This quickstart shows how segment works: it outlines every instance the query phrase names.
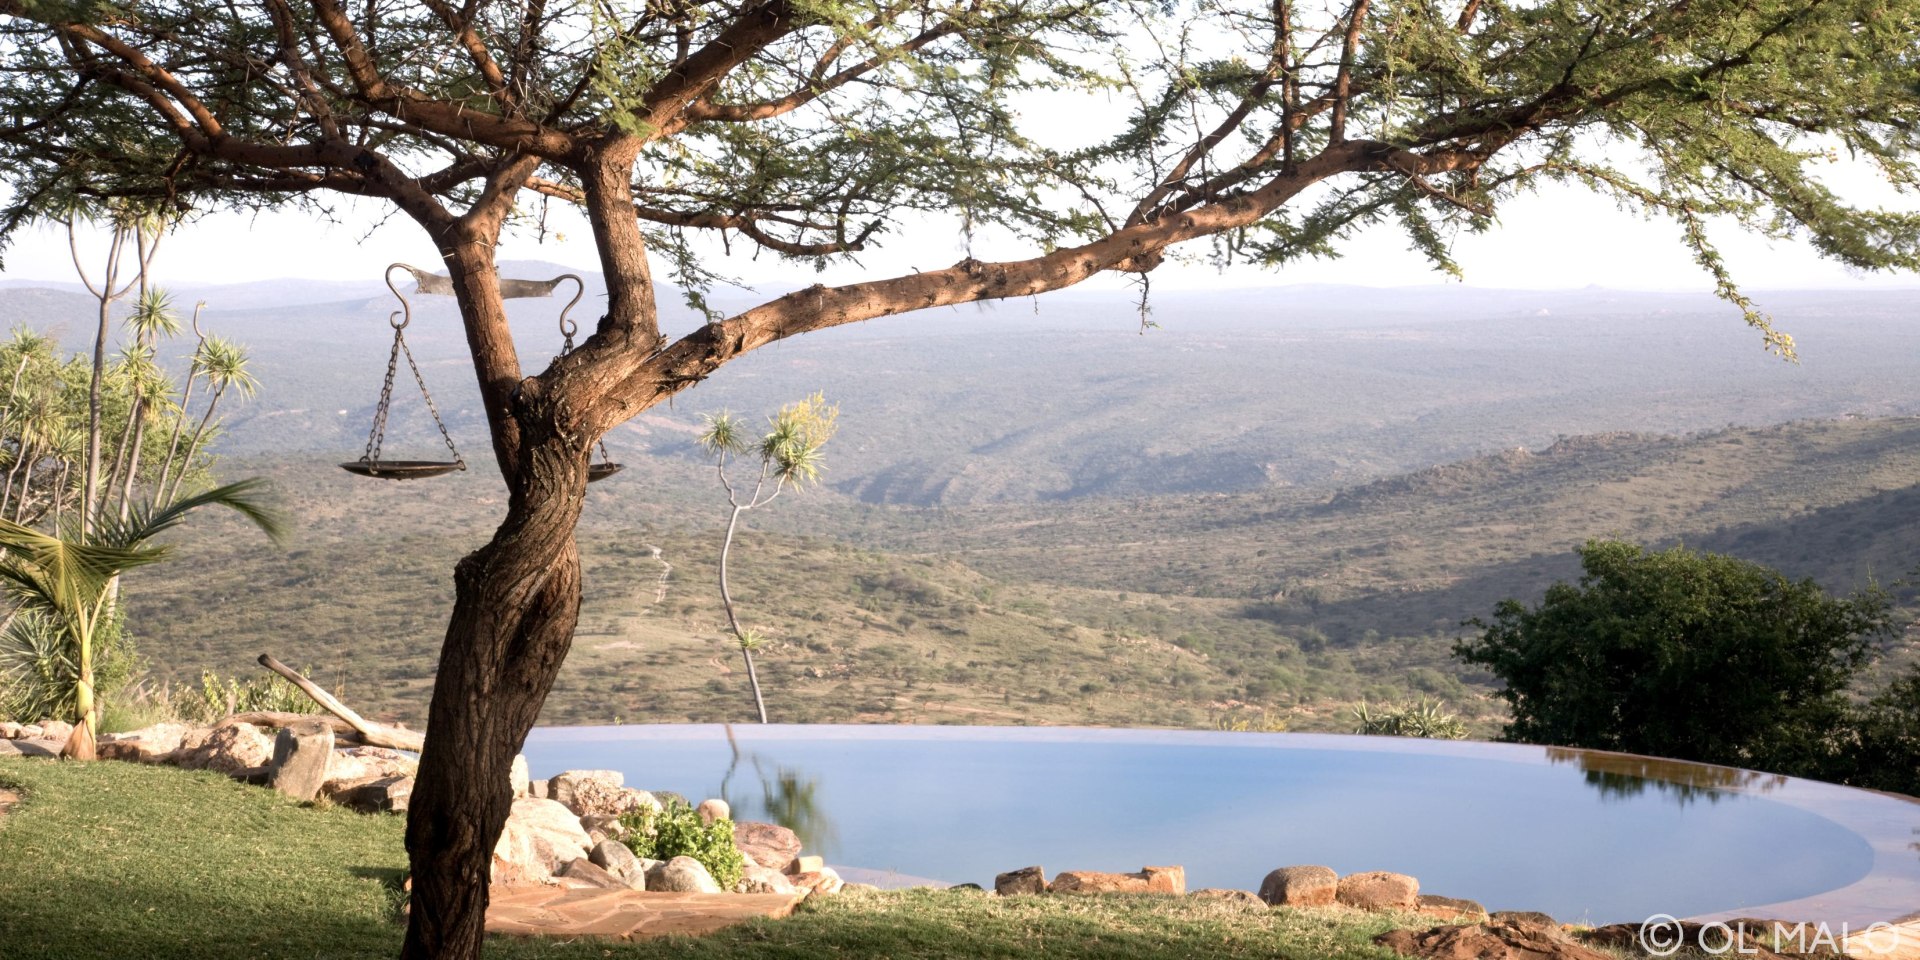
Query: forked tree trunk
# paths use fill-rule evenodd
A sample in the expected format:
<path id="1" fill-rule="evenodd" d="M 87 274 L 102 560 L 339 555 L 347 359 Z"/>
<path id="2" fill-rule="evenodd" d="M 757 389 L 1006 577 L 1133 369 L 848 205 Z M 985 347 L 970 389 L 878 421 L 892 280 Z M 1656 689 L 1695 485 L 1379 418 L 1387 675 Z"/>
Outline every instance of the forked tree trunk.
<path id="1" fill-rule="evenodd" d="M 511 809 L 510 770 L 569 650 L 578 615 L 582 572 L 574 532 L 584 500 L 591 440 L 560 433 L 555 406 L 536 397 L 520 397 L 511 348 L 488 338 L 505 335 L 505 316 L 490 255 L 470 245 L 465 256 L 448 257 L 463 312 L 469 316 L 469 342 L 480 362 L 482 391 L 509 496 L 507 515 L 489 543 L 460 561 L 455 568 L 455 602 L 442 650 L 428 718 L 428 735 L 410 802 L 406 837 L 413 882 L 403 957 L 413 960 L 474 960 L 481 955 L 492 851 Z"/>

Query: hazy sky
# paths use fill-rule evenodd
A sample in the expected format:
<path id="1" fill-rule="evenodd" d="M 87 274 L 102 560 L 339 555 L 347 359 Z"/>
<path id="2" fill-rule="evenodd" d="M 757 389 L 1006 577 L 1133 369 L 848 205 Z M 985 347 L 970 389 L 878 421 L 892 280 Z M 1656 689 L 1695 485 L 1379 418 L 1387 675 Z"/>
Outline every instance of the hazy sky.
<path id="1" fill-rule="evenodd" d="M 1618 288 L 1711 291 L 1711 284 L 1677 240 L 1678 229 L 1664 221 L 1647 221 L 1616 209 L 1610 201 L 1567 189 L 1517 199 L 1504 209 L 1499 229 L 1489 235 L 1458 237 L 1454 248 L 1472 286 L 1570 289 L 1593 284 Z M 376 226 L 376 205 L 362 204 L 332 225 L 295 211 L 260 215 L 218 214 L 194 221 L 167 240 L 155 268 L 162 281 L 240 281 L 276 278 L 375 278 L 385 264 L 397 260 L 436 265 L 434 249 L 412 222 L 397 217 Z M 1298 283 L 1413 284 L 1442 282 L 1391 228 L 1381 228 L 1355 239 L 1342 260 L 1306 262 L 1277 272 L 1238 268 L 1223 275 L 1208 267 L 1170 264 L 1154 275 L 1154 283 L 1165 288 Z M 1804 243 L 1771 244 L 1726 225 L 1715 236 L 1740 281 L 1753 288 L 1889 286 L 1920 286 L 1920 278 L 1910 273 L 1863 276 L 1817 257 Z M 829 281 L 947 266 L 965 254 L 957 232 L 937 223 L 888 239 L 884 250 L 864 257 L 865 267 L 842 266 L 819 278 Z M 70 282 L 74 275 L 63 232 L 44 227 L 23 236 L 7 253 L 5 277 Z M 502 259 L 541 259 L 592 269 L 595 255 L 583 221 L 562 214 L 551 219 L 566 239 L 537 244 L 530 235 L 510 237 L 502 244 Z M 810 269 L 764 256 L 757 262 L 737 254 L 727 272 L 751 281 L 812 278 Z M 1018 248 L 975 248 L 977 256 L 1017 256 Z"/>

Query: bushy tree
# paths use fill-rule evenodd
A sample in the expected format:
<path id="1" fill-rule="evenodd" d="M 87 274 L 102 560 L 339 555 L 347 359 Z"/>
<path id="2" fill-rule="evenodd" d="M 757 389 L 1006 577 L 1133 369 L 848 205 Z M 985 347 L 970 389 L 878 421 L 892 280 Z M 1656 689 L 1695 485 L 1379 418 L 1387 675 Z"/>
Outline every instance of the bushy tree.
<path id="1" fill-rule="evenodd" d="M 1620 541 L 1591 541 L 1579 550 L 1583 574 L 1578 584 L 1555 583 L 1536 607 L 1503 600 L 1479 637 L 1456 644 L 1455 656 L 1493 672 L 1512 714 L 1503 736 L 1508 740 L 1630 752 L 1792 773 L 1814 773 L 1828 769 L 1850 719 L 1849 684 L 1893 628 L 1891 598 L 1872 586 L 1848 597 L 1835 597 L 1811 580 L 1795 581 L 1759 564 L 1679 547 L 1657 552 Z"/>
<path id="2" fill-rule="evenodd" d="M 1779 353 L 1793 346 L 1736 288 L 1708 237 L 1717 222 L 1810 241 L 1823 254 L 1864 269 L 1920 266 L 1920 217 L 1847 203 L 1824 179 L 1839 151 L 1902 191 L 1920 184 L 1920 0 L 1543 0 L 1533 3 L 1384 0 L 885 0 L 368 0 L 0 0 L 0 165 L 11 193 L 0 213 L 0 239 L 87 196 L 137 197 L 183 207 L 325 206 L 329 197 L 362 197 L 404 213 L 433 240 L 450 272 L 507 497 L 494 539 L 460 562 L 407 834 L 414 879 L 406 955 L 470 958 L 481 952 L 489 856 L 511 806 L 507 774 L 567 654 L 579 611 L 581 564 L 574 536 L 597 438 L 754 350 L 808 332 L 935 307 L 1047 293 L 1108 273 L 1147 276 L 1180 245 L 1199 240 L 1217 262 L 1277 265 L 1334 252 L 1355 230 L 1386 222 L 1444 270 L 1453 234 L 1493 228 L 1500 203 L 1552 183 L 1588 189 L 1674 222 L 1679 240 Z M 720 269 L 701 254 L 729 241 L 810 263 L 849 258 L 906 233 L 928 211 L 948 213 L 961 238 L 1009 237 L 1011 260 L 976 259 L 786 293 L 670 340 L 662 331 L 654 277 L 663 268 L 694 293 Z M 605 315 L 587 342 L 542 370 L 524 368 L 509 329 L 493 252 L 536 195 L 580 206 L 609 286 Z M 1043 129 L 1020 114 L 1027 97 L 1082 94 L 1084 127 Z"/>

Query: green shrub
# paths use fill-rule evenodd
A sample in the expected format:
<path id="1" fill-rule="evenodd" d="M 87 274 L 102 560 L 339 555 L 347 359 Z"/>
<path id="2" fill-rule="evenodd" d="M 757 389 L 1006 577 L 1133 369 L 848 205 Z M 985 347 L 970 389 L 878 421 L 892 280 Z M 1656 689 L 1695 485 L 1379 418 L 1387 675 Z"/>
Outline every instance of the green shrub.
<path id="1" fill-rule="evenodd" d="M 639 857 L 665 861 L 677 856 L 688 856 L 700 862 L 723 890 L 732 890 L 741 878 L 745 863 L 744 855 L 735 847 L 733 821 L 725 818 L 716 819 L 710 824 L 704 823 L 695 809 L 677 800 L 669 800 L 660 811 L 644 807 L 622 814 L 618 821 L 628 829 L 623 842 Z"/>
<path id="2" fill-rule="evenodd" d="M 1355 733 L 1366 735 L 1404 736 L 1458 740 L 1467 738 L 1467 726 L 1454 714 L 1444 711 L 1442 702 L 1430 702 L 1424 698 L 1414 703 L 1374 708 L 1363 702 L 1352 709 L 1356 726 Z"/>
<path id="3" fill-rule="evenodd" d="M 183 697 L 177 707 L 181 719 L 208 724 L 234 713 L 255 712 L 283 712 L 300 713 L 311 712 L 315 705 L 309 697 L 291 682 L 277 675 L 243 682 L 231 677 L 223 679 L 214 671 L 205 671 L 202 675 L 200 688 Z M 310 668 L 301 672 L 311 676 Z"/>
<path id="4" fill-rule="evenodd" d="M 0 630 L 0 717 L 32 722 L 43 719 L 78 720 L 76 697 L 78 675 L 73 643 L 58 620 L 41 610 L 23 607 Z M 119 615 L 104 621 L 95 638 L 94 683 L 97 705 L 104 710 L 112 704 L 117 694 L 144 666 Z"/>

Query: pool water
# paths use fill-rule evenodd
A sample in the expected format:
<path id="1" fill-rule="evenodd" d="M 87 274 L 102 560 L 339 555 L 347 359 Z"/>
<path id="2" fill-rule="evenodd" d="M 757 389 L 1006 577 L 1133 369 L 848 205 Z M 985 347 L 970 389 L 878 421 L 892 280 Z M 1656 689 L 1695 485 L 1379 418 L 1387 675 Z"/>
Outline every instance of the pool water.
<path id="1" fill-rule="evenodd" d="M 739 726 L 665 726 L 538 728 L 525 746 L 534 777 L 583 768 L 620 769 L 631 786 L 728 799 L 737 818 L 787 822 L 831 862 L 881 872 L 894 882 L 991 883 L 996 873 L 1035 863 L 1047 868 L 1128 871 L 1150 864 L 1183 864 L 1190 887 L 1256 888 L 1271 868 L 1322 863 L 1342 873 L 1388 869 L 1417 876 L 1424 892 L 1472 898 L 1492 909 L 1541 910 L 1564 922 L 1635 922 L 1650 915 L 1705 916 L 1772 907 L 1802 911 L 1789 919 L 1868 921 L 1920 894 L 1920 852 L 1902 849 L 1902 838 L 1920 841 L 1920 803 L 1897 797 L 1711 766 L 1529 746 L 1322 735 L 1051 728 Z"/>

